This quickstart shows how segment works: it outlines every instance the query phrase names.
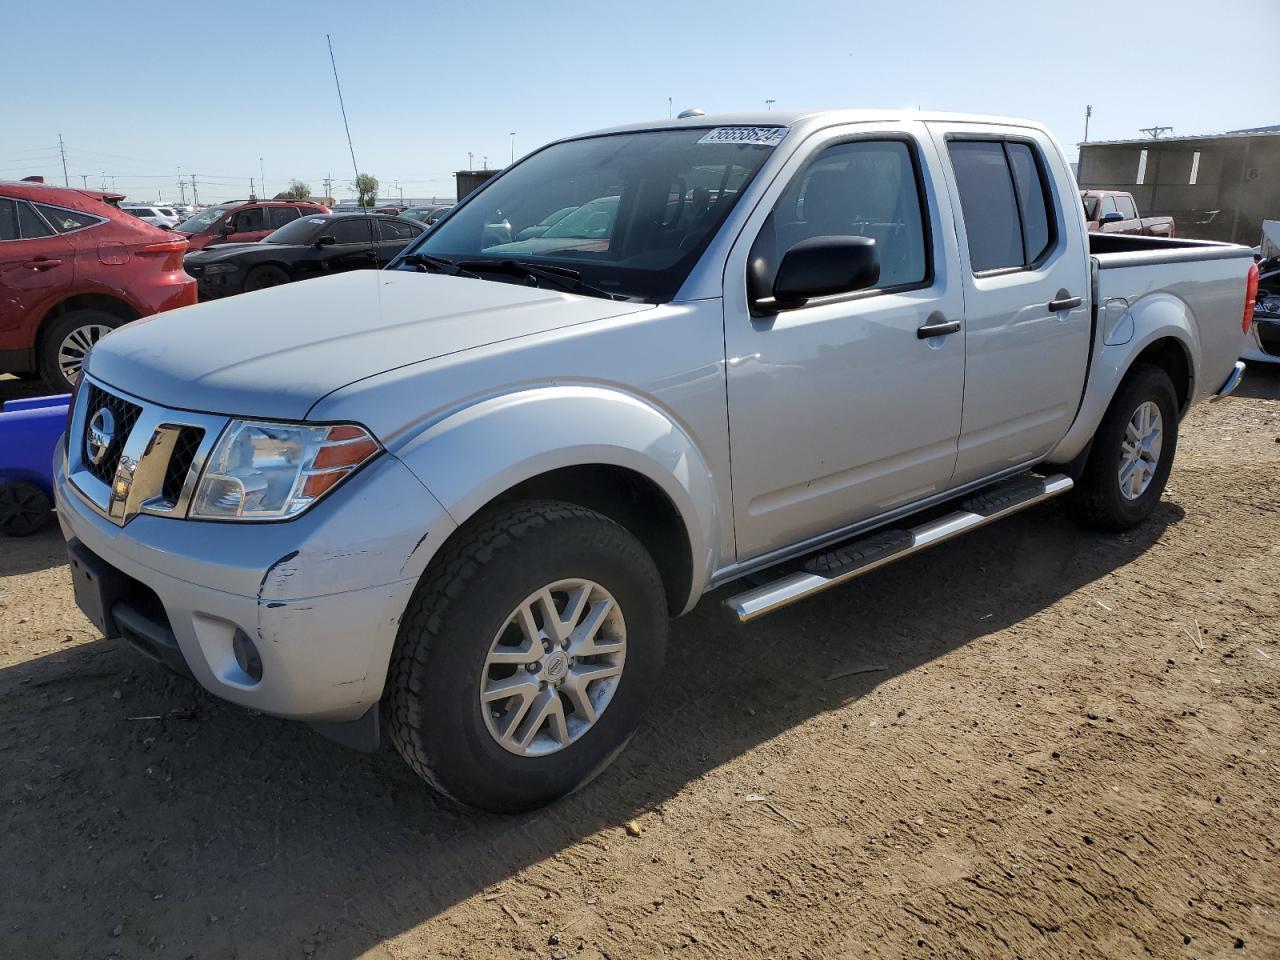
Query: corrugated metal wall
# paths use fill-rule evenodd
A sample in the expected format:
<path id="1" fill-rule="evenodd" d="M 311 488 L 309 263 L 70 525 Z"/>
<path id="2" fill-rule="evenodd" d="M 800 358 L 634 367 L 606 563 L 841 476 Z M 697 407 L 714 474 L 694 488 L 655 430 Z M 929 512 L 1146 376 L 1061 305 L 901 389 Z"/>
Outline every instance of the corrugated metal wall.
<path id="1" fill-rule="evenodd" d="M 1082 188 L 1124 190 L 1133 194 L 1143 216 L 1174 216 L 1178 236 L 1236 242 L 1252 246 L 1259 243 L 1263 219 L 1280 219 L 1280 136 L 1242 136 L 1187 140 L 1165 139 L 1139 143 L 1084 144 L 1080 151 L 1078 182 Z"/>

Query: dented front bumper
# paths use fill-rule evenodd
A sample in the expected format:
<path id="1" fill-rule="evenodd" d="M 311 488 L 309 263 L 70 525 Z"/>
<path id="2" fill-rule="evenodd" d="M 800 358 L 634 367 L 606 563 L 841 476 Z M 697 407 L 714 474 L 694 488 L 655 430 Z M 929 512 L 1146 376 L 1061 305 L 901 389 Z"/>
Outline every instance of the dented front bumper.
<path id="1" fill-rule="evenodd" d="M 363 716 L 380 697 L 400 618 L 428 560 L 455 526 L 446 512 L 405 466 L 386 454 L 310 511 L 291 521 L 274 523 L 218 523 L 139 515 L 120 528 L 87 505 L 67 480 L 65 459 L 60 446 L 55 467 L 55 496 L 63 534 L 119 575 L 132 604 L 169 629 L 193 678 L 217 696 L 269 714 L 312 721 L 347 721 Z M 246 673 L 235 654 L 238 632 L 250 639 L 261 661 L 259 678 Z M 99 617 L 105 633 L 131 634 L 115 623 L 108 611 Z"/>

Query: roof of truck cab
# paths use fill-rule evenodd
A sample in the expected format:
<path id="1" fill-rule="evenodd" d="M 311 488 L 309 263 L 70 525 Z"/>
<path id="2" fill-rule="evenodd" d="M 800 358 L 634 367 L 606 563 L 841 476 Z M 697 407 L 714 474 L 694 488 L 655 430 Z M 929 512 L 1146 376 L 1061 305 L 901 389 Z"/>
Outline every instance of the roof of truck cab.
<path id="1" fill-rule="evenodd" d="M 899 121 L 905 120 L 1002 125 L 1046 129 L 1042 123 L 1022 118 L 903 109 L 894 110 L 876 109 L 842 109 L 837 110 L 759 111 L 719 114 L 708 114 L 683 118 L 666 118 L 617 126 L 576 135 L 564 139 L 649 130 L 737 126 L 785 127 L 794 128 L 805 126 L 821 127 L 836 124 Z"/>

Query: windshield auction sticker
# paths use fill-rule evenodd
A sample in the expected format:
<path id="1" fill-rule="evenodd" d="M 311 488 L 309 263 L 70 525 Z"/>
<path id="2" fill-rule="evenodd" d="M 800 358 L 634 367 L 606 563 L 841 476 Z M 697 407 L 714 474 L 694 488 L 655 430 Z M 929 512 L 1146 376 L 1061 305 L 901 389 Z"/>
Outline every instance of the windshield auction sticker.
<path id="1" fill-rule="evenodd" d="M 732 143 L 754 145 L 775 146 L 782 141 L 788 131 L 786 127 L 729 126 L 717 128 L 709 132 L 697 141 L 699 144 L 722 143 Z"/>

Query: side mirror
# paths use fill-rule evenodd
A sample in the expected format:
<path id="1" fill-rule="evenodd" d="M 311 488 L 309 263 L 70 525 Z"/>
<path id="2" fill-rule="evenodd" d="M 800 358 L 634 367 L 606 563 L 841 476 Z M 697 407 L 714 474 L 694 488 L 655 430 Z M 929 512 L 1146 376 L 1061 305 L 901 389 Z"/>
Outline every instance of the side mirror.
<path id="1" fill-rule="evenodd" d="M 1123 214 L 1117 211 L 1112 211 L 1103 215 L 1100 220 L 1100 224 L 1105 224 L 1123 221 L 1125 218 Z"/>
<path id="2" fill-rule="evenodd" d="M 861 290 L 874 286 L 879 279 L 880 267 L 875 239 L 859 236 L 819 236 L 802 240 L 790 248 L 782 258 L 773 284 L 772 293 L 777 304 L 782 307 L 800 306 L 812 298 Z"/>
<path id="3" fill-rule="evenodd" d="M 321 235 L 315 242 L 315 247 L 323 247 L 336 244 L 336 238 L 332 235 Z"/>

